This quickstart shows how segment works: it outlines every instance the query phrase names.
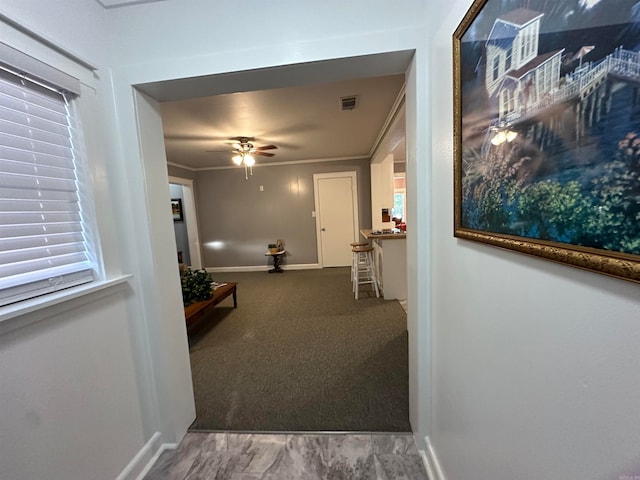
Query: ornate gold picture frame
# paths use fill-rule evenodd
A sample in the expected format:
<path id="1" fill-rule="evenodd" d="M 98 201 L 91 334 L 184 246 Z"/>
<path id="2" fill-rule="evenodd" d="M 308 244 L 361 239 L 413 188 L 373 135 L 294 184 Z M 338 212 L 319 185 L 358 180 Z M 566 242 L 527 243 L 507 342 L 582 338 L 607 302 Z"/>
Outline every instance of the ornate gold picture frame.
<path id="1" fill-rule="evenodd" d="M 640 11 L 630 3 L 608 0 L 475 0 L 453 35 L 454 71 L 454 187 L 455 203 L 454 236 L 492 245 L 640 283 Z"/>

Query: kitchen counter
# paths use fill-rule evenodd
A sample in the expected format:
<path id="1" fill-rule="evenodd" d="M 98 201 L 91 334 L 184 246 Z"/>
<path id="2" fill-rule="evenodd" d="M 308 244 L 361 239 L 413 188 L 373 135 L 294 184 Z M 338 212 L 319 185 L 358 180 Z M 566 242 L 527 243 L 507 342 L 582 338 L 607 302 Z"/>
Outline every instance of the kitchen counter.
<path id="1" fill-rule="evenodd" d="M 359 231 L 363 237 L 368 240 L 380 239 L 389 240 L 394 239 L 392 240 L 399 239 L 406 239 L 406 233 L 404 232 L 395 233 L 389 232 L 384 232 L 380 230 L 364 229 Z M 375 232 L 382 232 L 380 233 L 373 233 Z"/>
<path id="2" fill-rule="evenodd" d="M 381 233 L 372 233 L 380 230 L 363 229 L 359 231 L 364 238 L 371 241 L 374 249 L 374 259 L 376 270 L 376 279 L 385 299 L 392 299 L 407 300 L 407 274 L 406 241 L 396 241 L 399 240 L 406 240 L 406 232 L 396 233 L 387 232 Z"/>

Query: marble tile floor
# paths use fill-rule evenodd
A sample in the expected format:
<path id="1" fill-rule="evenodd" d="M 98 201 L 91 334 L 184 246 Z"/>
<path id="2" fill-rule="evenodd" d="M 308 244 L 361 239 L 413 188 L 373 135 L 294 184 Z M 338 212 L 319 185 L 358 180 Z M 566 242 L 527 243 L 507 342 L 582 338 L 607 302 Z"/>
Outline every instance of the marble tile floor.
<path id="1" fill-rule="evenodd" d="M 188 432 L 176 450 L 163 451 L 143 480 L 357 480 L 428 480 L 422 459 L 411 434 L 263 434 Z"/>

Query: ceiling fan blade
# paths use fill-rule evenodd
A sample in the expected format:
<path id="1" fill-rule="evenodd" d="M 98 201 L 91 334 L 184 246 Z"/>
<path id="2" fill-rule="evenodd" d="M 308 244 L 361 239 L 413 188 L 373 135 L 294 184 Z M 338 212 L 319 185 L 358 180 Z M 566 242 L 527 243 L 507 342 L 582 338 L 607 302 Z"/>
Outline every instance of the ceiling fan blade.
<path id="1" fill-rule="evenodd" d="M 253 155 L 257 155 L 261 156 L 272 157 L 276 155 L 274 154 L 260 151 L 256 151 L 251 154 Z"/>
<path id="2" fill-rule="evenodd" d="M 266 150 L 275 149 L 279 148 L 275 145 L 271 145 L 273 144 L 269 145 L 257 147 L 254 147 L 256 151 L 257 150 Z"/>

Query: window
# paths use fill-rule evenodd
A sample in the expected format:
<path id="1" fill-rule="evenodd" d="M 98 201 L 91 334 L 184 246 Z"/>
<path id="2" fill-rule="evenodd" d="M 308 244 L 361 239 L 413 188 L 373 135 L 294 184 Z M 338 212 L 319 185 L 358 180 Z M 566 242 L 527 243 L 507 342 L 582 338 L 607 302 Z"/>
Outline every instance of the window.
<path id="1" fill-rule="evenodd" d="M 551 89 L 551 83 L 552 81 L 550 69 L 550 65 L 548 62 L 544 64 L 539 68 L 539 89 L 542 94 L 548 93 Z"/>
<path id="2" fill-rule="evenodd" d="M 505 66 L 505 71 L 507 71 L 507 72 L 511 69 L 512 61 L 512 47 L 511 47 L 506 51 Z"/>
<path id="3" fill-rule="evenodd" d="M 501 113 L 502 115 L 506 115 L 515 111 L 515 95 L 513 90 L 509 89 L 502 90 L 501 107 L 502 108 Z"/>
<path id="4" fill-rule="evenodd" d="M 392 210 L 392 217 L 397 219 L 401 219 L 403 223 L 406 222 L 406 176 L 402 173 L 397 173 L 394 177 L 394 204 Z"/>
<path id="5" fill-rule="evenodd" d="M 493 60 L 493 79 L 494 81 L 498 79 L 499 75 L 499 69 L 500 59 L 499 55 L 496 55 Z"/>
<path id="6" fill-rule="evenodd" d="M 0 44 L 0 62 L 0 306 L 92 281 L 94 277 L 93 247 L 88 238 L 82 199 L 85 185 L 78 171 L 79 151 L 77 144 L 78 128 L 70 103 L 76 95 L 49 81 L 48 77 L 73 85 L 71 90 L 80 91 L 71 78 L 64 78 L 64 74 L 21 54 L 5 45 Z M 16 66 L 12 60 L 25 64 Z"/>
<path id="7" fill-rule="evenodd" d="M 523 40 L 523 47 L 522 54 L 523 58 L 530 58 L 535 56 L 536 42 L 536 33 L 534 24 L 524 28 L 522 32 Z"/>
<path id="8" fill-rule="evenodd" d="M 500 118 L 508 113 L 508 98 L 509 90 L 504 90 L 500 91 L 499 100 L 499 110 Z"/>
<path id="9" fill-rule="evenodd" d="M 404 219 L 405 201 L 405 191 L 396 191 L 394 194 L 394 205 L 392 209 L 392 217 L 402 219 Z"/>

